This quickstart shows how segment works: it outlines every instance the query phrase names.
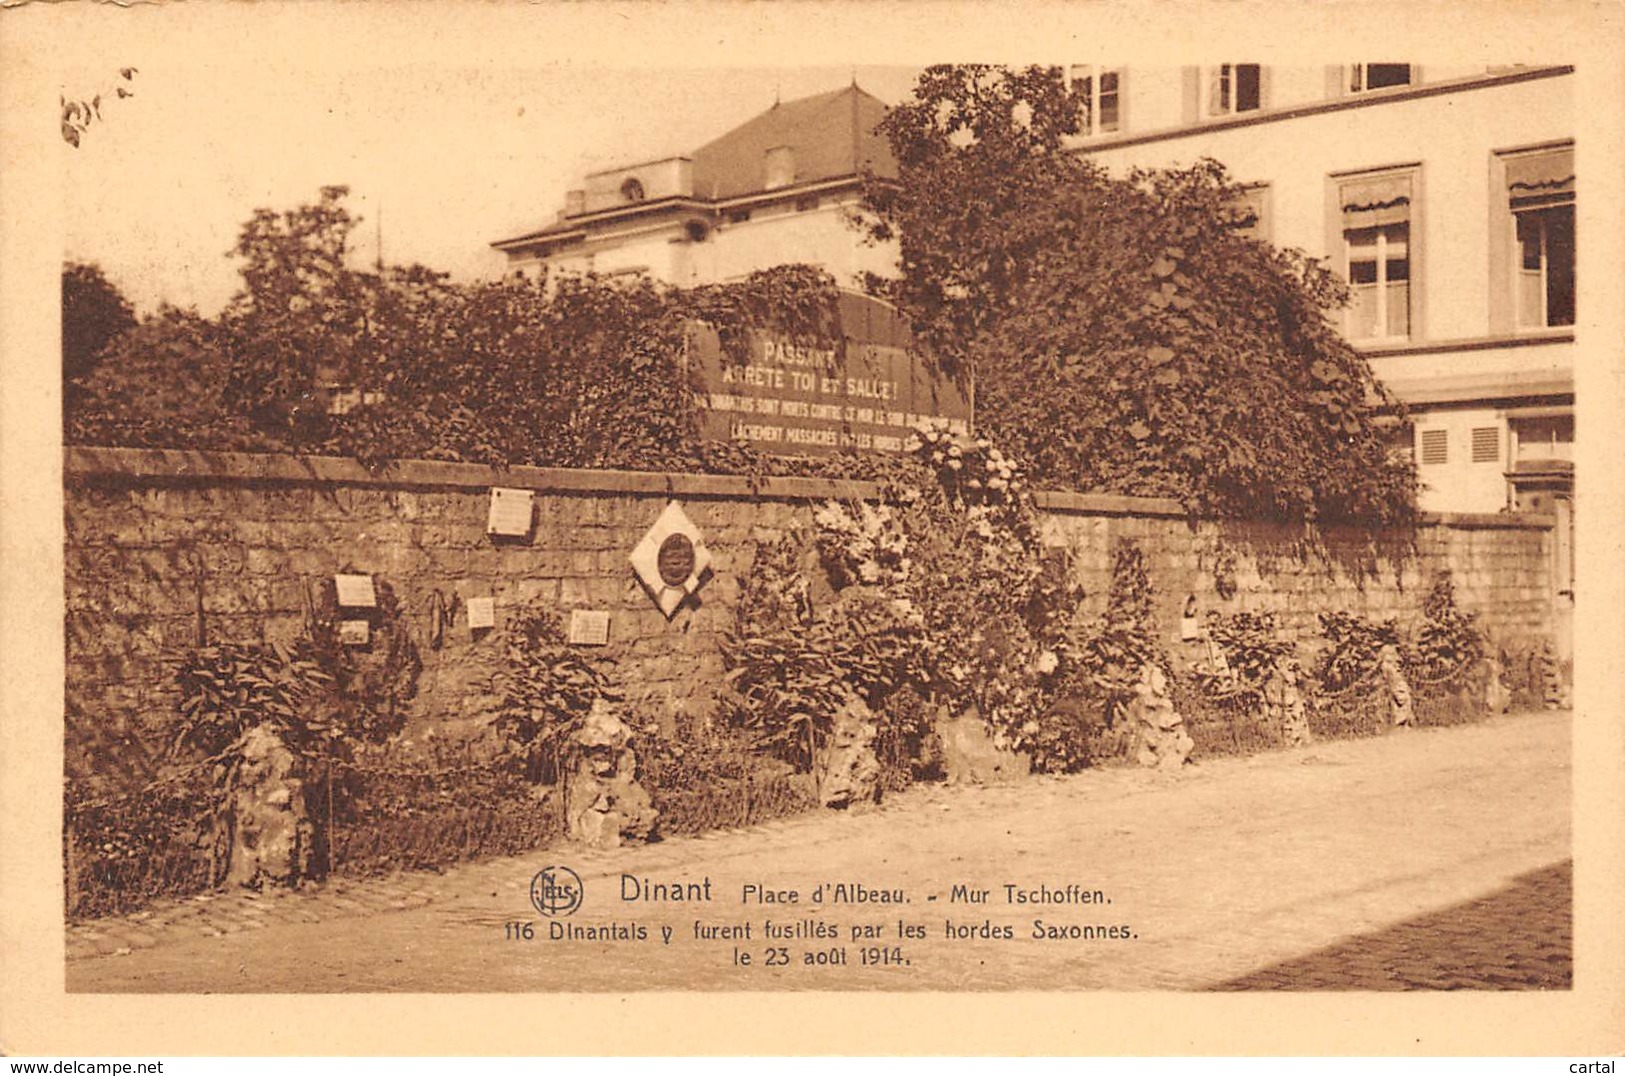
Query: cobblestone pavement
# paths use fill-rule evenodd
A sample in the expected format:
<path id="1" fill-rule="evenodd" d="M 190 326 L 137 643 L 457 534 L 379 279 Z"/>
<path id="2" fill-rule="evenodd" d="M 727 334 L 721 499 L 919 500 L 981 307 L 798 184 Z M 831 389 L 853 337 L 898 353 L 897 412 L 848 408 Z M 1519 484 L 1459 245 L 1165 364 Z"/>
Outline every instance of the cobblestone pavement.
<path id="1" fill-rule="evenodd" d="M 1219 989 L 1355 990 L 1438 989 L 1569 989 L 1572 985 L 1572 862 L 1565 862 L 1527 873 L 1490 895 L 1367 934 L 1222 984 Z"/>
<path id="2" fill-rule="evenodd" d="M 825 813 L 617 851 L 548 850 L 431 873 L 332 883 L 303 893 L 213 895 L 68 929 L 69 991 L 614 991 L 646 989 L 1202 989 L 1555 988 L 1569 983 L 1570 715 L 1559 712 L 1509 715 L 1484 722 L 1207 762 L 1174 774 L 1118 769 L 989 788 L 917 787 L 866 813 Z M 587 897 L 576 915 L 548 920 L 529 904 L 531 878 L 541 867 L 563 862 L 581 876 Z M 712 900 L 622 900 L 644 883 L 699 886 L 709 878 Z M 747 887 L 798 894 L 796 902 L 741 903 Z M 1044 899 L 1036 903 L 1011 903 L 1006 885 Z M 1083 936 L 1040 937 L 1046 925 Z"/>

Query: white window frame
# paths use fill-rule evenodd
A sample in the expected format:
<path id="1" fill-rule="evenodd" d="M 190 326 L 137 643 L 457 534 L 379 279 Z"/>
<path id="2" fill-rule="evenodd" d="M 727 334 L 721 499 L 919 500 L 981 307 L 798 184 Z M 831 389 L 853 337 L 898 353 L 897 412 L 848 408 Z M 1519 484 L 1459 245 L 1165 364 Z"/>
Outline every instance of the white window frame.
<path id="1" fill-rule="evenodd" d="M 1069 89 L 1080 80 L 1087 80 L 1089 104 L 1084 114 L 1079 137 L 1090 138 L 1116 133 L 1122 130 L 1123 108 L 1122 91 L 1123 81 L 1123 68 L 1112 66 L 1083 64 L 1066 67 L 1066 82 Z M 1101 83 L 1106 75 L 1115 76 L 1115 85 L 1111 94 L 1116 102 L 1116 118 L 1109 127 L 1101 122 Z"/>
<path id="2" fill-rule="evenodd" d="M 1347 93 L 1354 94 L 1380 92 L 1418 85 L 1417 64 L 1407 64 L 1409 71 L 1408 82 L 1399 85 L 1378 87 L 1374 89 L 1369 87 L 1369 68 L 1373 64 L 1366 62 L 1345 65 L 1345 76 L 1343 86 Z"/>
<path id="3" fill-rule="evenodd" d="M 1352 245 L 1348 238 L 1348 228 L 1343 231 L 1343 275 L 1351 291 L 1374 287 L 1376 300 L 1376 322 L 1384 331 L 1369 335 L 1355 335 L 1352 329 L 1352 317 L 1356 306 L 1351 308 L 1345 322 L 1345 333 L 1352 342 L 1375 343 L 1389 343 L 1411 339 L 1415 305 L 1414 279 L 1415 273 L 1413 219 L 1408 216 L 1406 222 L 1405 259 L 1408 265 L 1406 278 L 1407 314 L 1405 335 L 1389 333 L 1388 301 L 1389 297 L 1388 263 L 1389 239 L 1385 231 L 1394 225 L 1376 226 L 1376 280 L 1368 284 L 1356 284 L 1352 278 Z"/>
<path id="4" fill-rule="evenodd" d="M 1199 72 L 1199 81 L 1201 100 L 1201 116 L 1205 118 L 1220 118 L 1264 109 L 1263 68 L 1262 64 L 1223 64 L 1200 67 Z M 1242 110 L 1237 108 L 1236 70 L 1243 66 L 1251 66 L 1259 68 L 1259 79 L 1258 104 L 1253 108 Z M 1230 102 L 1226 106 L 1217 100 L 1220 78 L 1229 78 Z"/>
<path id="5" fill-rule="evenodd" d="M 1511 216 L 1512 241 L 1511 278 L 1513 282 L 1512 304 L 1515 327 L 1521 332 L 1537 332 L 1550 329 L 1573 329 L 1573 324 L 1554 326 L 1550 324 L 1548 273 L 1549 231 L 1545 218 L 1539 215 L 1565 205 L 1573 207 L 1575 203 L 1571 200 L 1521 208 L 1512 207 Z M 1523 267 L 1523 245 L 1518 233 L 1520 218 L 1526 214 L 1540 218 L 1539 267 L 1535 271 Z M 1532 323 L 1524 322 L 1521 284 L 1524 276 L 1537 275 L 1539 284 L 1540 310 L 1538 320 Z"/>

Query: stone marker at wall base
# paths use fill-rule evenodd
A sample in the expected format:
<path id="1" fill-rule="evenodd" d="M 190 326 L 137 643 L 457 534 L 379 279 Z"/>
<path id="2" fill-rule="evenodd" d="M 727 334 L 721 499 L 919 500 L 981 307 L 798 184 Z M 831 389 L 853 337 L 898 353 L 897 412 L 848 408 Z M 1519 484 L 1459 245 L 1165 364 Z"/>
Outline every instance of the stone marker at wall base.
<path id="1" fill-rule="evenodd" d="M 583 724 L 570 738 L 576 758 L 567 783 L 565 802 L 567 832 L 570 840 L 594 848 L 618 848 L 626 839 L 647 840 L 659 817 L 646 790 L 636 781 L 636 756 L 629 744 L 632 732 L 601 700 L 595 704 Z"/>
<path id="2" fill-rule="evenodd" d="M 1558 709 L 1568 706 L 1568 693 L 1561 666 L 1550 640 L 1543 640 L 1539 661 L 1543 705 L 1545 709 Z"/>
<path id="3" fill-rule="evenodd" d="M 267 885 L 292 886 L 309 873 L 313 828 L 306 811 L 304 782 L 298 774 L 298 759 L 266 725 L 251 728 L 243 738 L 240 761 L 229 800 L 234 829 L 227 883 L 258 887 Z"/>
<path id="4" fill-rule="evenodd" d="M 1468 671 L 1460 692 L 1461 702 L 1469 712 L 1483 711 L 1494 714 L 1506 713 L 1510 709 L 1511 695 L 1503 680 L 1503 668 L 1499 660 L 1492 656 L 1485 656 L 1473 664 Z"/>
<path id="5" fill-rule="evenodd" d="M 1380 675 L 1384 683 L 1391 710 L 1392 724 L 1396 727 L 1413 727 L 1415 718 L 1411 687 L 1401 668 L 1397 648 L 1391 644 L 1384 644 L 1379 653 L 1378 666 Z"/>
<path id="6" fill-rule="evenodd" d="M 1032 768 L 1028 756 L 996 744 L 978 710 L 973 708 L 957 716 L 938 718 L 937 729 L 943 751 L 943 764 L 948 785 L 973 785 L 1006 783 L 1028 777 Z"/>
<path id="7" fill-rule="evenodd" d="M 1134 686 L 1134 696 L 1127 706 L 1127 714 L 1137 742 L 1134 757 L 1140 766 L 1167 769 L 1178 769 L 1188 760 L 1194 744 L 1169 696 L 1166 674 L 1156 665 L 1148 663 L 1142 667 L 1140 678 Z"/>
<path id="8" fill-rule="evenodd" d="M 877 728 L 873 713 L 863 699 L 850 695 L 833 717 L 831 731 L 818 763 L 820 801 L 826 807 L 839 808 L 873 802 L 878 798 L 880 766 L 874 751 Z"/>
<path id="9" fill-rule="evenodd" d="M 1311 742 L 1313 738 L 1307 719 L 1305 699 L 1301 687 L 1301 672 L 1295 659 L 1283 657 L 1277 659 L 1264 690 L 1265 715 L 1274 727 L 1279 729 L 1284 743 L 1290 746 L 1297 746 Z"/>

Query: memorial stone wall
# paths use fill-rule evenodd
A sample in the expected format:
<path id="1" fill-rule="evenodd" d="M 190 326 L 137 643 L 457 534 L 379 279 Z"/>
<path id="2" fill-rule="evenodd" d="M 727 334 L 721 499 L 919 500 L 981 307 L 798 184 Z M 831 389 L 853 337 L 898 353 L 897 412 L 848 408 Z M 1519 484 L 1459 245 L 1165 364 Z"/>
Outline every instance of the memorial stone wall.
<path id="1" fill-rule="evenodd" d="M 303 631 L 314 588 L 338 574 L 368 574 L 392 595 L 423 662 L 407 734 L 475 732 L 489 717 L 489 679 L 501 659 L 501 633 L 469 626 L 471 606 L 501 626 L 505 612 L 536 599 L 576 622 L 583 644 L 614 658 L 631 701 L 656 720 L 709 712 L 723 673 L 719 647 L 758 548 L 809 522 L 817 501 L 873 496 L 873 487 L 856 482 L 527 468 L 508 470 L 449 463 L 401 462 L 377 474 L 350 460 L 152 450 L 70 448 L 65 459 L 65 610 L 69 772 L 90 767 L 94 746 L 137 734 L 139 714 L 173 709 L 176 689 L 163 657 L 193 647 L 201 633 L 211 642 L 292 639 Z M 1551 520 L 1510 515 L 1429 517 L 1417 534 L 1412 558 L 1370 564 L 1366 539 L 1351 532 L 1320 531 L 1308 543 L 1300 529 L 1264 524 L 1189 520 L 1173 502 L 1135 498 L 1041 493 L 1046 542 L 1072 548 L 1092 613 L 1105 609 L 1113 542 L 1129 537 L 1143 548 L 1169 648 L 1178 650 L 1179 618 L 1194 597 L 1195 609 L 1273 611 L 1285 628 L 1310 641 L 1319 612 L 1335 610 L 1414 621 L 1434 572 L 1450 568 L 1462 608 L 1479 614 L 1492 639 L 1517 646 L 1549 637 L 1556 624 Z M 629 558 L 674 500 L 705 551 L 710 572 L 667 616 Z M 529 491 L 533 514 L 528 534 L 492 535 L 492 489 Z"/>

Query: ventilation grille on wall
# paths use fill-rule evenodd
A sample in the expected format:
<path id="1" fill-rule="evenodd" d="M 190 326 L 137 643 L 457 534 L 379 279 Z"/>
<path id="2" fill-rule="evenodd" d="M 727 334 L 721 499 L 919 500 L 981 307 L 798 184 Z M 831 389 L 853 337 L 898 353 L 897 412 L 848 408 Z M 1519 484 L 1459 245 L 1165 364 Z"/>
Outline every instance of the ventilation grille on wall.
<path id="1" fill-rule="evenodd" d="M 1445 464 L 1448 459 L 1447 447 L 1448 443 L 1448 431 L 1444 429 L 1431 429 L 1421 431 L 1421 462 L 1425 465 Z"/>
<path id="2" fill-rule="evenodd" d="M 1499 444 L 1499 429 L 1494 427 L 1483 427 L 1472 429 L 1472 462 L 1477 463 L 1490 463 L 1499 462 L 1500 457 Z"/>

